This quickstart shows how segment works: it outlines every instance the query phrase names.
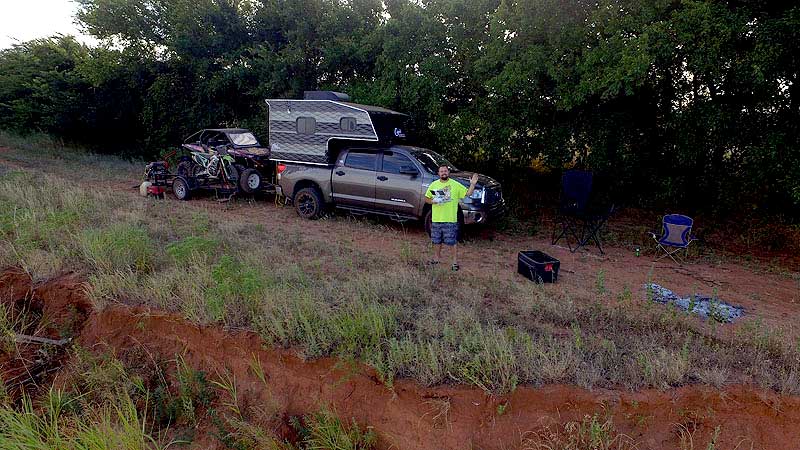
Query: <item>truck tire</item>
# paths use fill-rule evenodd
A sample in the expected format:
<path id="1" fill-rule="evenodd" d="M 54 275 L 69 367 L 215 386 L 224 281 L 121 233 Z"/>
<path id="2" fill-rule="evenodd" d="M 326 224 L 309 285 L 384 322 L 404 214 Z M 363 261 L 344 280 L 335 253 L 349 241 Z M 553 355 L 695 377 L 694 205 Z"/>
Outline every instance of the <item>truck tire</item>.
<path id="1" fill-rule="evenodd" d="M 189 199 L 191 195 L 191 191 L 187 182 L 184 178 L 179 176 L 174 179 L 172 186 L 173 193 L 178 200 L 184 201 Z"/>
<path id="2" fill-rule="evenodd" d="M 257 170 L 250 168 L 239 171 L 239 187 L 244 193 L 251 194 L 258 191 L 261 185 L 261 174 Z"/>
<path id="3" fill-rule="evenodd" d="M 424 228 L 426 233 L 429 237 L 431 236 L 432 220 L 432 210 L 431 208 L 427 208 L 427 212 L 425 213 L 423 221 L 424 221 Z"/>
<path id="4" fill-rule="evenodd" d="M 295 194 L 293 202 L 294 202 L 295 208 L 299 216 L 305 219 L 313 220 L 319 218 L 321 215 L 324 207 L 321 195 L 317 189 L 313 187 L 307 187 L 302 189 L 301 189 Z"/>

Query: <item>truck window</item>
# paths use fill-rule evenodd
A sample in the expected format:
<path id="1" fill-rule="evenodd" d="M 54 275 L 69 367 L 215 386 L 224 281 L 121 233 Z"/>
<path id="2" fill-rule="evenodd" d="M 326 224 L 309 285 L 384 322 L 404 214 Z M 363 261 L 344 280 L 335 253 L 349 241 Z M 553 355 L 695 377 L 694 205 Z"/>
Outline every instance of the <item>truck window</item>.
<path id="1" fill-rule="evenodd" d="M 411 160 L 404 155 L 393 152 L 384 152 L 383 157 L 382 167 L 381 171 L 387 173 L 399 174 L 402 167 L 410 167 L 414 168 L 416 167 Z"/>
<path id="2" fill-rule="evenodd" d="M 377 158 L 377 154 L 373 152 L 359 151 L 354 151 L 352 150 L 346 155 L 345 166 L 350 168 L 368 170 L 375 170 Z"/>

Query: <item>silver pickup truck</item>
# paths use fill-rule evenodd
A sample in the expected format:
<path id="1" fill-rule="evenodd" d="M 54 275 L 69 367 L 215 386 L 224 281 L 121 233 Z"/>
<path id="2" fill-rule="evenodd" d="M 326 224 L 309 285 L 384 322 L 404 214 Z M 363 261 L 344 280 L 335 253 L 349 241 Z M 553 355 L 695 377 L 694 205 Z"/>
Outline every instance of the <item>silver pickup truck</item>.
<path id="1" fill-rule="evenodd" d="M 386 215 L 398 220 L 424 220 L 426 231 L 430 230 L 431 208 L 425 201 L 425 194 L 429 185 L 438 178 L 437 171 L 441 165 L 449 166 L 452 178 L 468 186 L 472 173 L 460 171 L 439 154 L 424 148 L 402 145 L 378 148 L 366 146 L 348 147 L 340 152 L 333 166 L 322 166 L 297 163 L 282 163 L 278 165 L 278 186 L 282 193 L 291 199 L 299 215 L 308 219 L 317 218 L 328 205 L 356 213 L 370 213 Z M 500 184 L 487 176 L 480 175 L 476 188 L 471 196 L 461 201 L 459 219 L 463 224 L 486 223 L 504 214 L 505 206 Z"/>
<path id="2" fill-rule="evenodd" d="M 407 135 L 409 116 L 380 107 L 350 103 L 348 95 L 329 91 L 307 91 L 303 100 L 271 99 L 266 101 L 269 106 L 269 125 L 270 159 L 277 163 L 278 192 L 291 200 L 300 216 L 309 219 L 317 218 L 329 206 L 360 214 L 382 214 L 397 220 L 425 220 L 426 231 L 430 230 L 431 211 L 425 200 L 426 189 L 437 177 L 438 168 L 442 165 L 449 166 L 452 178 L 467 186 L 472 173 L 460 171 L 436 152 L 413 145 L 413 138 Z M 473 194 L 460 202 L 459 220 L 465 224 L 490 222 L 505 212 L 505 204 L 499 182 L 481 175 Z"/>

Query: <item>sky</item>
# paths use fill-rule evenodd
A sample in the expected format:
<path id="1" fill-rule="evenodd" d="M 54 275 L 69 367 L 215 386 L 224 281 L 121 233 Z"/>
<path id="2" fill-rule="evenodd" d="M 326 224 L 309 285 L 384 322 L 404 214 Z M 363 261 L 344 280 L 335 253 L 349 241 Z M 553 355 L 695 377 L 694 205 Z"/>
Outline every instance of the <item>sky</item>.
<path id="1" fill-rule="evenodd" d="M 38 38 L 51 36 L 58 33 L 75 35 L 79 41 L 89 44 L 96 42 L 89 36 L 82 34 L 78 26 L 74 22 L 74 17 L 78 4 L 70 0 L 0 0 L 0 49 L 9 48 L 16 43 Z"/>

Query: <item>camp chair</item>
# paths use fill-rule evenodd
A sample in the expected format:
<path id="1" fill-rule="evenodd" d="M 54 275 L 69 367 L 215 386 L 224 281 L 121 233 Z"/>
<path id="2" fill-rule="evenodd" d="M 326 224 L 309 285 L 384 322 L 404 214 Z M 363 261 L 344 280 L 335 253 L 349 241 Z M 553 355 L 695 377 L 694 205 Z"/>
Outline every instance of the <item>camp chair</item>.
<path id="1" fill-rule="evenodd" d="M 580 170 L 567 170 L 562 177 L 562 191 L 559 208 L 559 221 L 553 233 L 552 245 L 555 245 L 562 237 L 566 238 L 568 247 L 573 253 L 591 242 L 595 243 L 600 253 L 604 254 L 599 236 L 600 232 L 610 216 L 615 210 L 614 206 L 599 209 L 590 207 L 590 198 L 592 193 L 593 179 L 592 172 Z M 576 244 L 573 248 L 570 238 L 574 238 Z"/>
<path id="2" fill-rule="evenodd" d="M 559 221 L 553 233 L 552 245 L 555 245 L 562 237 L 566 237 L 571 250 L 571 246 L 569 243 L 569 237 L 572 236 L 579 242 L 581 239 L 579 233 L 579 219 L 585 214 L 591 192 L 593 176 L 591 172 L 578 170 L 567 170 L 562 176 L 562 190 L 559 208 Z"/>
<path id="3" fill-rule="evenodd" d="M 654 232 L 649 233 L 657 244 L 657 249 L 663 250 L 664 254 L 655 259 L 657 261 L 667 257 L 671 258 L 677 265 L 683 262 L 675 258 L 677 252 L 684 249 L 685 255 L 688 255 L 688 246 L 697 239 L 691 235 L 691 231 L 693 223 L 693 219 L 684 215 L 676 214 L 668 214 L 663 217 L 663 227 L 662 236 L 658 237 Z"/>

